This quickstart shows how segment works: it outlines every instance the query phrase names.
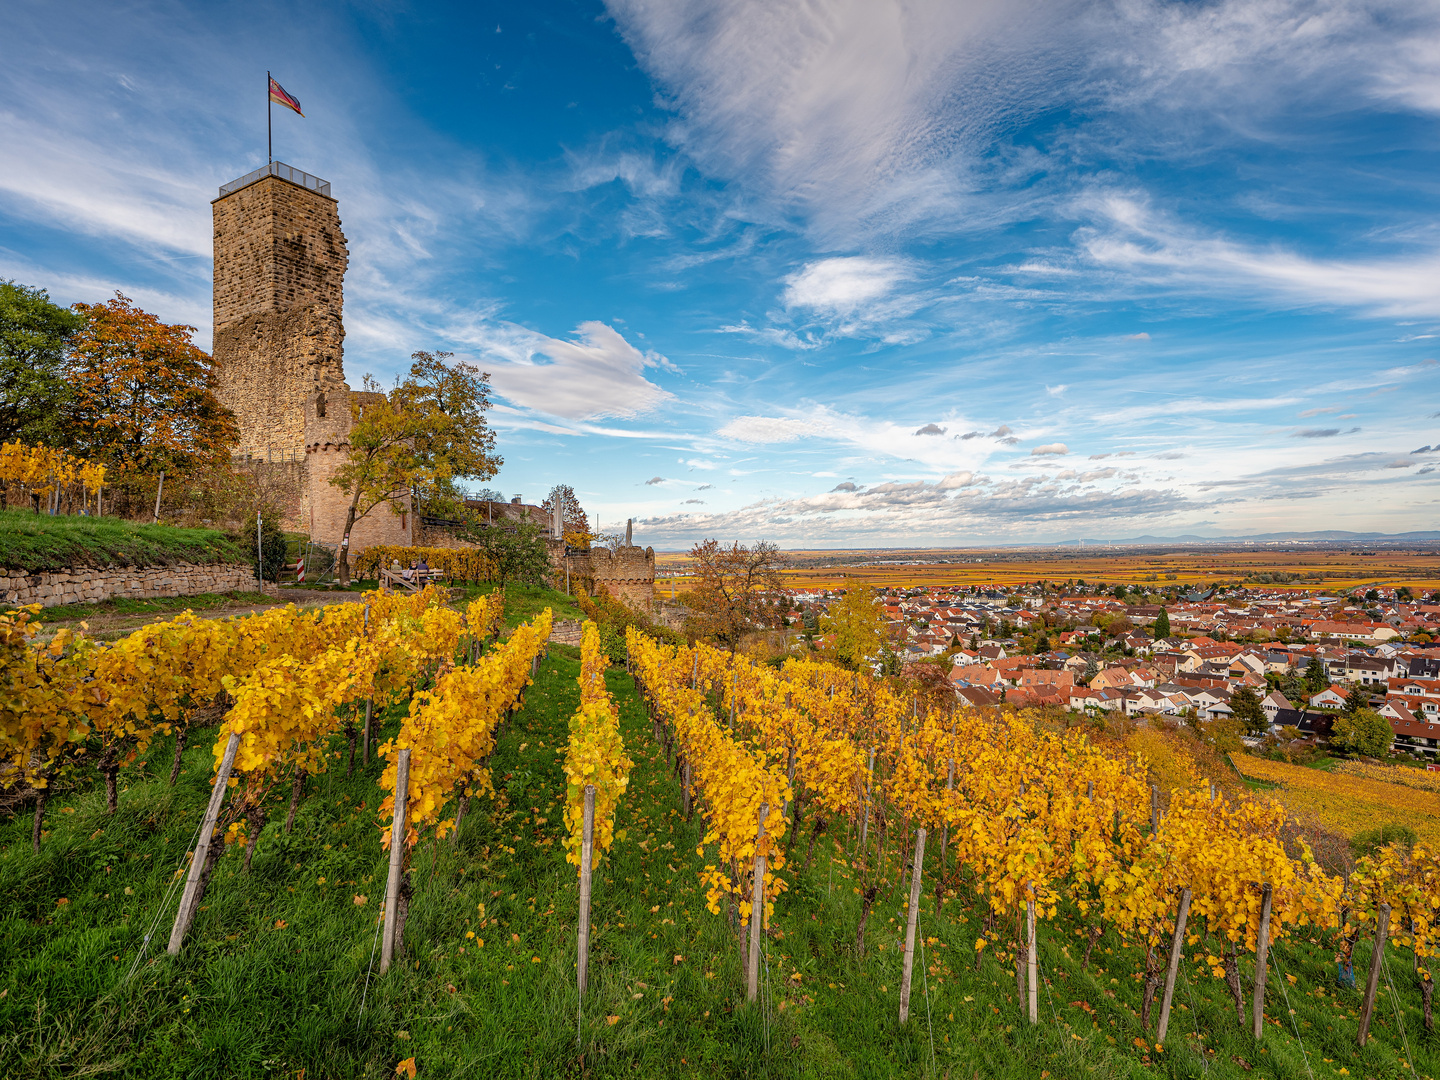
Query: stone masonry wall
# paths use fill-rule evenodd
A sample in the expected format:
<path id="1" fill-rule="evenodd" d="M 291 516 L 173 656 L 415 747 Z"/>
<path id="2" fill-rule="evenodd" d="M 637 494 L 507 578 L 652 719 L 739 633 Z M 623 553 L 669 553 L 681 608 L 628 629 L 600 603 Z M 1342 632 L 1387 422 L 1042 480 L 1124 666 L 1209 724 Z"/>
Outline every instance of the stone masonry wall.
<path id="1" fill-rule="evenodd" d="M 104 601 L 118 597 L 137 599 L 194 595 L 238 590 L 256 591 L 257 585 L 252 567 L 227 564 L 181 564 L 159 568 L 115 568 L 96 570 L 78 568 L 55 572 L 35 572 L 0 570 L 0 589 L 7 604 L 20 605 L 38 603 L 47 606 Z"/>
<path id="2" fill-rule="evenodd" d="M 302 518 L 298 526 L 318 542 L 338 545 L 342 539 L 350 500 L 344 490 L 328 482 L 346 460 L 349 446 L 348 439 L 353 415 L 378 395 L 341 388 L 325 395 L 325 416 L 320 415 L 319 395 L 313 395 L 303 403 L 302 413 L 305 427 L 305 455 L 309 480 L 307 492 L 302 501 Z M 406 512 L 396 515 L 387 504 L 378 506 L 356 522 L 351 532 L 350 553 L 355 556 L 370 546 L 383 545 L 412 546 L 415 542 L 415 522 L 405 497 Z"/>
<path id="3" fill-rule="evenodd" d="M 343 388 L 343 278 L 349 261 L 335 200 L 276 177 L 268 176 L 212 203 L 214 234 L 214 355 L 219 371 L 218 398 L 236 413 L 241 435 L 239 451 L 261 458 L 303 451 L 305 444 L 303 405 L 309 395 Z"/>
<path id="4" fill-rule="evenodd" d="M 569 555 L 569 569 L 572 578 L 592 577 L 597 589 L 602 585 L 611 593 L 642 612 L 653 614 L 655 610 L 655 557 L 653 548 L 629 546 L 614 552 L 604 548 L 593 548 L 587 553 Z M 547 541 L 552 565 L 564 576 L 566 559 L 563 544 Z"/>

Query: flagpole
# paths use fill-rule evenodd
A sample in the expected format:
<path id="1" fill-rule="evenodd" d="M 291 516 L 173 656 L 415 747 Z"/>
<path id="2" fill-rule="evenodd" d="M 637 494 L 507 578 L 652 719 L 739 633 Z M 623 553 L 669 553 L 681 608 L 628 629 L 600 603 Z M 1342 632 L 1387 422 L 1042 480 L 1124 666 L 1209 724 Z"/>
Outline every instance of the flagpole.
<path id="1" fill-rule="evenodd" d="M 267 88 L 266 92 L 267 108 L 267 155 L 269 163 L 273 163 L 273 134 L 271 116 L 271 107 L 270 90 L 271 74 L 267 69 Z"/>

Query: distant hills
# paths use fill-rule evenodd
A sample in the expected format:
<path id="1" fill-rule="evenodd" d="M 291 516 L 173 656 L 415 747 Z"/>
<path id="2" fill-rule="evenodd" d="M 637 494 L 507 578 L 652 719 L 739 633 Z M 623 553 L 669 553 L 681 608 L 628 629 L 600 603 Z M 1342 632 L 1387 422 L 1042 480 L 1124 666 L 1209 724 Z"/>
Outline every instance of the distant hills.
<path id="1" fill-rule="evenodd" d="M 1440 541 L 1440 531 L 1432 530 L 1393 534 L 1329 530 L 1308 532 L 1283 532 L 1228 536 L 1204 536 L 1192 534 L 1169 536 L 1145 535 L 1122 539 L 1083 539 L 1055 542 L 1052 546 L 1128 546 L 1169 544 L 1287 543 L 1340 543 Z"/>

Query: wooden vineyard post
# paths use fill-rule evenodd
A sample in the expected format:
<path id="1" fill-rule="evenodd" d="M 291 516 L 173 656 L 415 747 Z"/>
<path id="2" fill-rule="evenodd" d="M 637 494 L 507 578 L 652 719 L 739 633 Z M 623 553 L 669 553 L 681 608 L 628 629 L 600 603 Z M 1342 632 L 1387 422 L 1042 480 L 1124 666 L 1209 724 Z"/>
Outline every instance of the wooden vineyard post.
<path id="1" fill-rule="evenodd" d="M 1028 1008 L 1029 1022 L 1033 1025 L 1038 1023 L 1038 963 L 1036 929 L 1036 904 L 1033 898 L 1027 901 L 1027 954 Z"/>
<path id="2" fill-rule="evenodd" d="M 1160 815 L 1159 794 L 1158 785 L 1151 784 L 1151 826 L 1152 834 L 1158 832 L 1160 823 Z"/>
<path id="3" fill-rule="evenodd" d="M 1087 781 L 1087 791 L 1086 795 L 1087 799 L 1093 802 L 1095 785 L 1093 780 Z"/>
<path id="4" fill-rule="evenodd" d="M 408 777 L 411 751 L 408 747 L 400 750 L 397 765 L 395 792 L 395 805 L 392 821 L 390 851 L 379 974 L 384 975 L 392 963 L 394 950 L 406 828 L 406 814 L 408 802 Z"/>
<path id="5" fill-rule="evenodd" d="M 1266 983 L 1270 924 L 1273 896 L 1271 883 L 1265 883 L 1262 887 L 1262 898 L 1260 920 L 1257 935 L 1256 969 L 1252 1019 L 1253 1036 L 1257 1043 L 1261 1041 L 1263 1034 L 1265 985 Z"/>
<path id="6" fill-rule="evenodd" d="M 204 869 L 208 859 L 212 833 L 222 805 L 239 743 L 239 733 L 231 733 L 214 784 L 191 863 L 167 949 L 169 955 L 178 955 L 194 916 Z"/>
<path id="7" fill-rule="evenodd" d="M 864 812 L 860 842 L 862 853 L 866 845 L 868 836 L 868 826 L 870 814 L 870 800 L 874 769 L 875 750 L 872 746 L 869 752 L 867 771 L 867 781 Z"/>
<path id="8" fill-rule="evenodd" d="M 1179 966 L 1183 953 L 1186 926 L 1191 900 L 1191 891 L 1188 887 L 1182 889 L 1169 962 L 1157 1033 L 1157 1042 L 1163 1045 L 1165 1041 L 1175 985 Z"/>
<path id="9" fill-rule="evenodd" d="M 922 869 L 927 830 L 921 827 L 917 832 L 913 862 L 907 927 L 900 992 L 899 1023 L 903 1026 L 908 1020 L 914 953 L 922 879 Z"/>
<path id="10" fill-rule="evenodd" d="M 948 847 L 948 820 L 942 823 L 942 831 L 940 857 L 940 871 L 942 878 L 944 874 Z M 953 791 L 954 769 L 954 762 L 952 758 L 948 763 L 946 788 L 948 804 L 948 794 Z"/>
<path id="11" fill-rule="evenodd" d="M 373 708 L 373 699 L 366 699 L 365 718 L 363 733 L 363 744 L 362 767 L 368 767 L 369 751 L 371 736 L 371 724 Z"/>
<path id="12" fill-rule="evenodd" d="M 1388 933 L 1391 910 L 1389 904 L 1381 903 L 1377 909 L 1377 924 L 1374 949 L 1372 953 L 1360 1019 L 1358 1037 L 1358 1045 L 1363 1048 L 1368 1040 L 1368 1035 Z"/>
<path id="13" fill-rule="evenodd" d="M 579 918 L 577 937 L 577 987 L 583 1012 L 583 998 L 587 987 L 593 852 L 593 833 L 595 802 L 595 785 L 586 785 L 585 793 L 580 875 Z"/>
<path id="14" fill-rule="evenodd" d="M 757 839 L 757 849 L 753 868 L 752 908 L 749 935 L 747 986 L 747 1002 L 757 1001 L 759 975 L 761 938 L 763 931 L 764 901 L 764 879 L 766 860 L 759 848 L 766 836 L 765 823 L 769 808 L 768 803 L 760 806 Z"/>

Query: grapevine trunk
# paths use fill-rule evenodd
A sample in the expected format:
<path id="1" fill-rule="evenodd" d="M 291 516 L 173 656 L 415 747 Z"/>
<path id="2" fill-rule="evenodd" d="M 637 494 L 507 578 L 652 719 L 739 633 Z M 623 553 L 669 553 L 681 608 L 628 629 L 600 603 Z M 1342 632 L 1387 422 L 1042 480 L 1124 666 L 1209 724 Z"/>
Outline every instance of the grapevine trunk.
<path id="1" fill-rule="evenodd" d="M 169 779 L 169 787 L 175 787 L 182 766 L 183 752 L 185 748 L 187 736 L 187 729 L 183 726 L 176 726 L 175 731 L 175 744 L 171 771 Z"/>

